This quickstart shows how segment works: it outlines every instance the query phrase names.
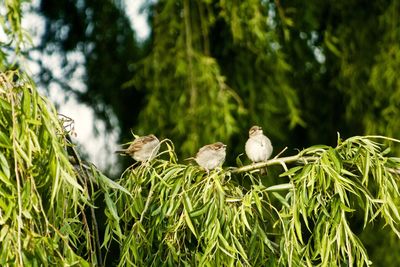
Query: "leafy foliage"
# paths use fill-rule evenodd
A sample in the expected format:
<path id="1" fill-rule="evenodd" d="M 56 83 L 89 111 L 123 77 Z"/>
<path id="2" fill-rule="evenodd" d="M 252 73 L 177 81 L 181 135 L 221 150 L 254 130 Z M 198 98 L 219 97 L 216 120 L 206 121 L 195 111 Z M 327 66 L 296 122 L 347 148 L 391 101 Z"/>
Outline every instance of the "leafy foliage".
<path id="1" fill-rule="evenodd" d="M 291 219 L 287 222 L 286 229 L 288 236 L 284 241 L 284 256 L 287 262 L 296 263 L 298 258 L 302 259 L 305 265 L 316 265 L 325 266 L 331 264 L 336 265 L 361 266 L 370 264 L 367 252 L 352 228 L 349 219 L 356 211 L 364 212 L 364 227 L 380 215 L 396 234 L 400 237 L 398 223 L 400 219 L 398 203 L 399 197 L 399 175 L 390 171 L 393 166 L 398 166 L 399 158 L 392 158 L 382 155 L 381 145 L 366 137 L 354 137 L 344 141 L 339 140 L 338 145 L 335 149 L 325 146 L 311 147 L 300 152 L 305 156 L 312 156 L 314 162 L 307 164 L 303 167 L 294 167 L 281 176 L 289 176 L 295 190 L 286 196 L 283 213 Z"/>
<path id="2" fill-rule="evenodd" d="M 172 266 L 179 264 L 192 266 L 196 265 L 205 266 L 216 264 L 221 265 L 226 264 L 239 266 L 248 265 L 252 263 L 266 263 L 273 254 L 276 248 L 267 235 L 267 231 L 274 231 L 272 223 L 276 214 L 268 201 L 265 188 L 257 186 L 247 193 L 232 183 L 229 171 L 214 172 L 208 176 L 197 167 L 176 164 L 173 151 L 169 150 L 171 157 L 169 161 L 162 160 L 150 165 L 144 165 L 126 172 L 119 183 L 131 193 L 118 190 L 106 197 L 108 220 L 108 229 L 105 240 L 109 241 L 112 235 L 121 246 L 121 257 L 118 265 L 153 266 L 167 265 Z"/>
<path id="3" fill-rule="evenodd" d="M 72 265 L 86 266 L 101 264 L 99 237 L 94 209 L 95 184 L 100 182 L 107 186 L 113 182 L 103 176 L 93 167 L 84 168 L 74 148 L 69 142 L 66 120 L 60 119 L 48 100 L 38 95 L 34 85 L 27 76 L 18 72 L 11 71 L 0 74 L 0 238 L 0 266 L 18 265 L 46 266 L 55 265 L 59 266 Z M 73 159 L 68 155 L 67 149 L 72 150 Z"/>
<path id="4" fill-rule="evenodd" d="M 1 73 L 0 101 L 1 105 L 0 131 L 1 187 L 1 243 L 0 250 L 2 266 L 13 262 L 30 264 L 34 265 L 40 262 L 45 265 L 56 264 L 87 264 L 84 253 L 80 254 L 77 249 L 87 249 L 91 251 L 89 239 L 86 248 L 79 245 L 81 238 L 90 237 L 90 230 L 86 222 L 84 208 L 88 204 L 89 192 L 78 181 L 74 167 L 69 161 L 65 148 L 67 144 L 63 127 L 48 102 L 39 96 L 28 79 L 13 72 Z"/>
<path id="5" fill-rule="evenodd" d="M 224 138 L 224 142 L 229 143 L 239 131 L 249 127 L 246 121 L 267 121 L 270 129 L 274 136 L 279 136 L 282 129 L 288 125 L 292 128 L 303 123 L 301 119 L 297 94 L 286 80 L 290 68 L 280 50 L 276 47 L 278 36 L 271 31 L 275 26 L 264 24 L 268 19 L 269 4 L 256 1 L 233 2 L 229 3 L 222 1 L 217 5 L 211 2 L 186 0 L 178 3 L 174 1 L 159 1 L 150 8 L 153 12 L 152 23 L 153 29 L 151 50 L 145 56 L 143 60 L 135 64 L 137 71 L 131 82 L 138 87 L 145 88 L 148 93 L 148 102 L 140 116 L 139 131 L 150 132 L 156 124 L 159 132 L 166 136 L 173 136 L 180 148 L 178 154 L 189 155 L 194 153 L 199 146 Z M 282 120 L 274 120 L 273 116 L 278 116 L 283 113 L 288 117 Z M 154 117 L 154 112 L 165 106 L 170 107 L 164 112 L 158 112 Z M 171 19 L 171 14 L 182 14 Z M 166 57 L 171 52 L 174 56 Z"/>
<path id="6" fill-rule="evenodd" d="M 31 43 L 30 35 L 21 27 L 22 11 L 22 1 L 16 0 L 12 0 L 8 1 L 3 1 L 4 5 L 0 11 L 0 27 L 2 31 L 2 39 L 0 43 L 0 71 L 5 71 L 10 65 L 15 66 L 18 62 L 22 53 L 25 49 L 27 45 Z"/>
<path id="7" fill-rule="evenodd" d="M 400 142 L 395 139 L 377 136 L 353 137 L 343 141 L 339 137 L 337 147 L 321 145 L 305 149 L 293 156 L 277 158 L 253 165 L 215 170 L 208 174 L 198 166 L 178 164 L 173 143 L 169 140 L 162 140 L 163 150 L 155 161 L 134 165 L 127 169 L 118 181 L 111 181 L 93 167 L 84 165 L 68 141 L 65 120 L 60 120 L 47 100 L 39 96 L 28 78 L 17 72 L 1 73 L 0 102 L 0 178 L 1 182 L 0 219 L 0 261 L 1 265 L 17 264 L 48 265 L 102 265 L 104 251 L 107 265 L 127 266 L 191 265 L 206 266 L 322 266 L 331 265 L 362 266 L 372 264 L 368 253 L 354 228 L 352 219 L 363 213 L 363 228 L 367 227 L 375 220 L 383 221 L 399 239 L 399 198 L 400 158 L 389 156 L 389 148 L 376 141 Z M 281 183 L 266 187 L 258 174 L 257 169 L 280 164 L 285 171 L 280 175 Z M 104 199 L 106 219 L 104 237 L 100 239 L 94 205 L 95 197 Z M 108 256 L 109 249 L 117 244 L 119 257 Z M 72 151 L 72 158 L 67 155 L 67 147 Z M 99 250 L 101 241 L 105 250 Z"/>
<path id="8" fill-rule="evenodd" d="M 400 220 L 398 203 L 399 199 L 399 158 L 388 157 L 380 144 L 371 139 L 375 137 L 354 137 L 343 141 L 339 139 L 337 147 L 317 146 L 308 148 L 291 157 L 273 159 L 265 163 L 231 170 L 215 170 L 208 175 L 197 167 L 177 164 L 175 154 L 170 143 L 166 141 L 169 160 L 159 160 L 128 169 L 118 182 L 125 190 L 113 190 L 105 195 L 108 219 L 104 245 L 109 246 L 114 239 L 120 246 L 120 258 L 117 266 L 161 266 L 259 266 L 263 265 L 304 266 L 362 266 L 371 264 L 366 249 L 352 228 L 351 217 L 357 212 L 364 212 L 364 227 L 380 216 L 400 239 L 399 224 Z M 280 163 L 286 171 L 279 176 L 287 181 L 267 188 L 251 169 Z M 250 187 L 245 187 L 237 182 L 243 179 L 250 180 Z M 298 165 L 288 169 L 287 165 L 294 162 Z"/>
<path id="9" fill-rule="evenodd" d="M 108 252 L 116 244 L 121 255 L 108 255 L 107 263 L 119 265 L 189 265 L 212 266 L 218 265 L 361 266 L 371 264 L 370 249 L 378 251 L 371 235 L 361 230 L 384 225 L 389 226 L 379 231 L 390 240 L 387 244 L 399 245 L 399 158 L 391 157 L 387 145 L 399 140 L 377 136 L 356 136 L 343 141 L 339 139 L 336 147 L 318 146 L 309 147 L 290 157 L 272 159 L 265 163 L 215 171 L 207 175 L 197 167 L 178 164 L 176 154 L 192 154 L 200 145 L 221 139 L 232 147 L 231 158 L 241 151 L 242 134 L 253 122 L 263 125 L 276 144 L 303 147 L 313 143 L 331 143 L 338 126 L 346 136 L 368 133 L 395 137 L 398 132 L 399 46 L 398 1 L 368 2 L 358 0 L 308 3 L 301 1 L 225 1 L 161 0 L 148 5 L 152 34 L 139 50 L 120 1 L 60 1 L 42 0 L 40 10 L 48 19 L 43 48 L 44 52 L 65 51 L 65 80 L 56 80 L 95 108 L 97 113 L 108 120 L 110 109 L 119 119 L 124 135 L 133 124 L 141 133 L 154 132 L 159 136 L 173 136 L 177 149 L 167 140 L 166 158 L 128 169 L 117 182 L 111 181 L 92 166 L 84 166 L 68 141 L 64 126 L 47 100 L 39 96 L 29 78 L 15 72 L 1 73 L 0 79 L 0 265 L 102 265 L 101 241 Z M 21 0 L 5 1 L 0 23 L 6 37 L 0 51 L 0 70 L 15 68 L 29 38 L 21 27 Z M 68 60 L 68 52 L 82 51 L 85 60 L 87 91 L 77 91 L 67 83 L 76 69 Z M 268 178 L 284 180 L 268 188 L 254 170 L 277 163 L 285 169 L 278 179 L 272 171 Z M 107 218 L 103 241 L 97 231 L 94 197 L 105 200 Z M 40 73 L 44 85 L 54 82 L 50 69 Z M 72 151 L 74 166 L 66 150 Z M 389 262 L 396 254 L 379 263 Z"/>

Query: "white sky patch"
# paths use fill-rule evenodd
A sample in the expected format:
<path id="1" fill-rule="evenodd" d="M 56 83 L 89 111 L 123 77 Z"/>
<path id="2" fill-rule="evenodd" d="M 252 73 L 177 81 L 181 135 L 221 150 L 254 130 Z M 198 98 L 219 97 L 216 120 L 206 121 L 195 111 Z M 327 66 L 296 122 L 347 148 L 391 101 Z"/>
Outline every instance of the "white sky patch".
<path id="1" fill-rule="evenodd" d="M 143 40 L 147 38 L 150 34 L 150 30 L 149 26 L 147 22 L 147 15 L 145 12 L 141 12 L 141 8 L 142 8 L 145 1 L 143 0 L 125 0 L 126 11 L 128 16 L 130 19 L 132 27 L 135 30 L 137 39 L 139 40 Z"/>
<path id="2" fill-rule="evenodd" d="M 120 170 L 117 164 L 117 155 L 113 152 L 119 148 L 118 144 L 117 146 L 119 131 L 115 130 L 109 133 L 106 130 L 104 122 L 96 118 L 92 109 L 88 106 L 77 101 L 77 98 L 70 98 L 59 105 L 57 112 L 70 118 L 74 121 L 74 131 L 77 136 L 72 136 L 72 140 L 78 143 L 82 151 L 88 155 L 90 161 L 103 171 L 106 169 L 109 174 L 116 175 Z M 50 98 L 58 102 L 58 96 L 62 96 L 66 92 L 60 88 L 51 88 L 51 94 Z M 99 134 L 97 136 L 94 132 L 94 126 L 96 127 Z"/>
<path id="3" fill-rule="evenodd" d="M 117 155 L 113 153 L 118 147 L 118 141 L 119 131 L 116 129 L 110 133 L 106 132 L 105 123 L 95 117 L 93 110 L 88 106 L 79 102 L 73 94 L 65 91 L 55 82 L 50 84 L 48 91 L 43 88 L 38 88 L 41 94 L 46 94 L 49 99 L 57 106 L 57 112 L 74 120 L 74 129 L 76 137 L 72 136 L 72 140 L 79 146 L 77 149 L 88 155 L 88 160 L 97 166 L 100 170 L 107 170 L 111 174 L 116 175 L 120 170 L 117 161 Z M 84 63 L 84 59 L 82 54 L 78 52 L 71 52 L 66 55 L 69 62 L 76 62 L 78 67 L 71 78 L 67 80 L 63 75 L 61 64 L 61 57 L 58 53 L 48 54 L 42 54 L 37 51 L 33 51 L 30 55 L 33 60 L 26 60 L 24 66 L 28 73 L 34 78 L 40 73 L 41 69 L 37 61 L 41 60 L 45 66 L 51 70 L 55 79 L 66 83 L 77 91 L 85 91 L 87 86 L 82 82 L 85 72 Z M 33 47 L 39 44 L 41 37 L 44 32 L 44 21 L 42 17 L 36 13 L 28 10 L 30 6 L 24 5 L 24 16 L 22 22 L 22 27 L 30 33 Z M 33 5 L 37 5 L 39 1 L 34 1 Z M 94 126 L 96 127 L 98 134 L 95 134 Z M 114 168 L 109 167 L 114 166 Z"/>

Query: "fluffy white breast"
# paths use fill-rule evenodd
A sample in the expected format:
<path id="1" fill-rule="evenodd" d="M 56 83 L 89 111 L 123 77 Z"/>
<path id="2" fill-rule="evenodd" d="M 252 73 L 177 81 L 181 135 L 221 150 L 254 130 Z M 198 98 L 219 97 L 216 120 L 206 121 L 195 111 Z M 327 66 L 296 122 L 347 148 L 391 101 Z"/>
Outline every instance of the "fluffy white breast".
<path id="1" fill-rule="evenodd" d="M 262 134 L 260 135 L 250 137 L 246 143 L 245 147 L 245 151 L 250 160 L 254 162 L 260 162 L 265 161 L 271 156 L 273 149 L 271 142 L 265 135 Z"/>

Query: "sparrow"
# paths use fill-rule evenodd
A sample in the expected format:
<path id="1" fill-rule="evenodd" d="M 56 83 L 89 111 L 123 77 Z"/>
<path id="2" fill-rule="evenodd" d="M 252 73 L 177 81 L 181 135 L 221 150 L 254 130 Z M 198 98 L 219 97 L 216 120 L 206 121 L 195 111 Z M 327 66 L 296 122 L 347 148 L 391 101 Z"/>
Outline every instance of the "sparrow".
<path id="1" fill-rule="evenodd" d="M 142 162 L 146 161 L 150 161 L 155 158 L 159 150 L 160 146 L 159 147 L 160 142 L 156 136 L 152 134 L 149 135 L 140 137 L 134 140 L 127 149 L 121 150 L 116 151 L 116 153 L 124 154 L 130 156 L 137 161 Z"/>
<path id="2" fill-rule="evenodd" d="M 254 163 L 266 161 L 269 159 L 273 151 L 273 147 L 269 138 L 264 135 L 263 132 L 262 128 L 259 126 L 254 126 L 250 128 L 249 133 L 249 138 L 246 143 L 245 146 L 245 151 L 249 159 Z"/>
<path id="3" fill-rule="evenodd" d="M 209 171 L 214 169 L 217 167 L 222 165 L 225 160 L 226 154 L 226 145 L 221 142 L 217 142 L 212 144 L 206 145 L 200 148 L 194 159 L 197 163 L 199 165 L 203 168 L 209 173 Z"/>

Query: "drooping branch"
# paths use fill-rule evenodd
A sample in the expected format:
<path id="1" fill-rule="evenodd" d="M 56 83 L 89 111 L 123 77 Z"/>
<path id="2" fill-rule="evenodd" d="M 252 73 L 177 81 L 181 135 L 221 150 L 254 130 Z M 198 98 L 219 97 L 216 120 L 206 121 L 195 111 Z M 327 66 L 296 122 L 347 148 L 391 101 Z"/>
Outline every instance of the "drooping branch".
<path id="1" fill-rule="evenodd" d="M 194 83 L 193 62 L 193 57 L 192 38 L 191 31 L 190 10 L 190 5 L 189 0 L 185 0 L 184 3 L 184 15 L 185 31 L 186 51 L 188 59 L 189 74 L 190 96 L 190 107 L 194 109 L 196 99 L 196 95 L 197 91 L 196 87 Z"/>

